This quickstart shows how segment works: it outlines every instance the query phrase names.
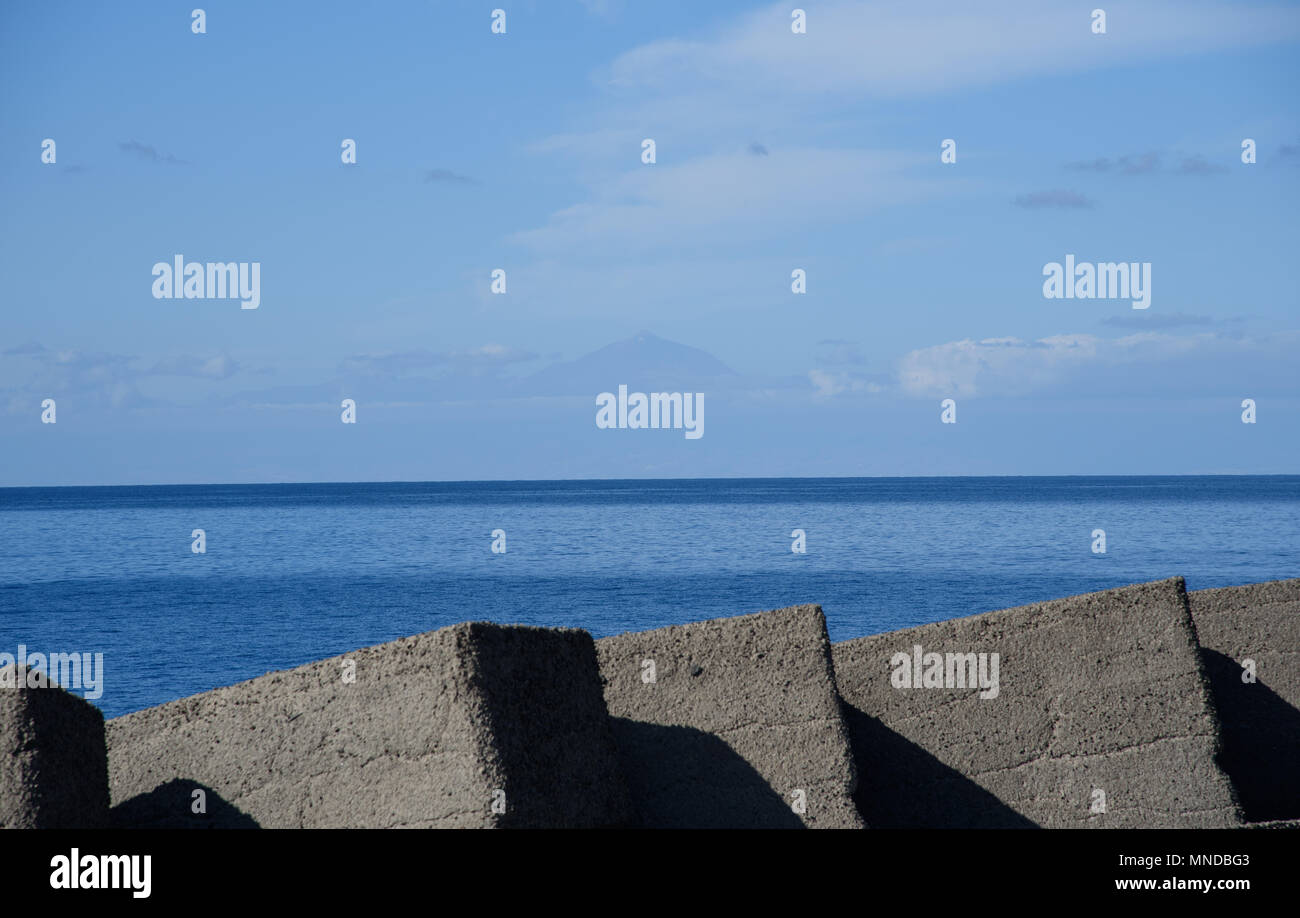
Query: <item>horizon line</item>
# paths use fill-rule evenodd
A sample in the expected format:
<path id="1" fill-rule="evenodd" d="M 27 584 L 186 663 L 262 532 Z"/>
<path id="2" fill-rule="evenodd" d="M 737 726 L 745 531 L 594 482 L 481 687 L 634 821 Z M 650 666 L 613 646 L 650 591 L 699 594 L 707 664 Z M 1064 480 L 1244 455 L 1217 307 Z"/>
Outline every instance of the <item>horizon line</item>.
<path id="1" fill-rule="evenodd" d="M 1177 479 L 1235 478 L 1300 478 L 1300 472 L 1290 473 L 1163 473 L 1004 475 L 939 475 L 923 476 L 901 475 L 849 476 L 724 476 L 645 478 L 484 479 L 401 479 L 366 481 L 274 481 L 252 482 L 207 482 L 126 484 L 0 485 L 0 491 L 107 488 L 161 488 L 327 486 L 390 485 L 598 484 L 671 482 L 675 483 L 792 481 L 803 482 L 836 481 L 950 481 L 1004 479 L 1058 480 L 1063 479 L 1144 479 L 1156 478 Z"/>

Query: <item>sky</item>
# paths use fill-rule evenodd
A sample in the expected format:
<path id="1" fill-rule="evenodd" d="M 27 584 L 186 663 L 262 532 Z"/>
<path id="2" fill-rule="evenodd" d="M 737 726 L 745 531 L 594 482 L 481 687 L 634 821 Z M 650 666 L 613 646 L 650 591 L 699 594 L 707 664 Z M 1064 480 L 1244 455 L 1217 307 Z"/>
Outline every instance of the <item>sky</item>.
<path id="1" fill-rule="evenodd" d="M 1300 3 L 1187 0 L 1080 4 L 1040 0 L 803 2 L 805 32 L 792 31 L 792 2 L 210 3 L 197 35 L 190 3 L 98 4 L 23 1 L 0 4 L 0 268 L 7 283 L 0 319 L 0 486 L 250 482 L 857 475 L 1260 474 L 1300 472 L 1300 287 L 1295 278 L 1300 171 Z M 704 432 L 597 428 L 596 396 L 619 389 L 704 393 Z M 259 264 L 260 303 L 252 310 L 229 298 L 155 298 L 153 267 L 180 254 L 186 261 Z M 1150 301 L 1044 297 L 1044 265 L 1073 261 L 1150 264 Z M 505 33 L 493 31 L 493 7 L 504 3 Z M 1255 400 L 1255 424 L 1242 423 L 1243 399 Z M 941 401 L 951 398 L 957 423 L 943 424 Z M 1094 5 L 1106 10 L 1105 33 L 1094 32 Z M 345 398 L 354 399 L 356 424 L 342 423 Z M 805 271 L 806 293 L 792 292 L 793 270 Z M 494 270 L 505 271 L 506 293 L 492 293 Z M 355 163 L 341 161 L 344 140 L 355 141 Z"/>

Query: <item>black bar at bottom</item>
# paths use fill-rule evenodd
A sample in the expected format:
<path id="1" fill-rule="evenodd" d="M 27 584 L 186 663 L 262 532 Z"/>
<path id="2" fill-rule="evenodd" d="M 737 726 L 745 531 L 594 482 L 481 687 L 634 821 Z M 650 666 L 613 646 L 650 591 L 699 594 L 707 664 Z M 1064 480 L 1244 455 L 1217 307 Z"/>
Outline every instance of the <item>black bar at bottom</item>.
<path id="1" fill-rule="evenodd" d="M 1034 904 L 1186 901 L 1194 898 L 1225 906 L 1281 896 L 1295 889 L 1298 833 L 1285 830 L 1159 830 L 740 832 L 730 831 L 595 832 L 381 831 L 0 831 L 0 874 L 10 903 L 109 900 L 186 904 L 376 905 L 375 896 L 408 893 L 438 902 L 440 890 L 507 898 L 537 881 L 533 894 L 579 896 L 601 885 L 626 890 L 632 908 L 640 890 L 652 900 L 677 889 L 688 895 L 765 896 L 770 892 L 819 897 L 843 887 L 864 906 L 881 904 L 901 892 L 936 904 L 955 894 L 978 893 L 985 902 Z M 116 871 L 119 888 L 82 888 L 82 880 L 111 882 Z M 79 868 L 74 890 L 70 874 L 74 849 Z M 104 862 L 103 856 L 135 855 L 139 859 Z M 148 897 L 144 896 L 144 860 L 148 856 Z"/>

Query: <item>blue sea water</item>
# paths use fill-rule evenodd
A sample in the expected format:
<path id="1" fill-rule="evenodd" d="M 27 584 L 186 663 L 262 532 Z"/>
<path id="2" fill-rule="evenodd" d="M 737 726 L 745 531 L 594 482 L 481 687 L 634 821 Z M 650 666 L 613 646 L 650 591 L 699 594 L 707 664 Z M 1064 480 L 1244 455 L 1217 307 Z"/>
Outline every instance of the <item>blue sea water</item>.
<path id="1" fill-rule="evenodd" d="M 1185 575 L 1190 590 L 1300 575 L 1300 476 L 764 479 L 104 487 L 0 489 L 0 652 L 103 652 L 105 676 L 100 706 L 108 717 L 376 643 L 470 619 L 584 628 L 599 636 L 810 602 L 822 604 L 833 641 L 1171 575 Z M 807 532 L 807 554 L 791 553 L 792 529 Z M 207 553 L 191 552 L 193 529 L 206 530 Z M 494 529 L 506 530 L 506 554 L 490 551 Z M 1106 554 L 1091 552 L 1093 529 L 1106 531 Z"/>

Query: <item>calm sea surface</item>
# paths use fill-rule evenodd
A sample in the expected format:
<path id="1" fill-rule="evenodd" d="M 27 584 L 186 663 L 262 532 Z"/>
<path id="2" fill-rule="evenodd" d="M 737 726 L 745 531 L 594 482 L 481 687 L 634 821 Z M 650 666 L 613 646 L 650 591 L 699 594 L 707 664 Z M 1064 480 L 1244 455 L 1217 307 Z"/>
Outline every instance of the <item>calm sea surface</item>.
<path id="1" fill-rule="evenodd" d="M 809 602 L 821 603 L 836 640 L 1141 581 L 1183 574 L 1190 589 L 1300 576 L 1300 476 L 1150 477 L 708 480 L 481 483 L 334 484 L 0 489 L 0 652 L 103 652 L 105 671 L 102 711 L 112 716 L 328 656 L 469 619 L 585 628 L 598 636 Z M 791 553 L 791 531 L 807 532 L 807 554 Z M 191 552 L 193 529 L 206 530 L 206 554 Z M 1107 553 L 1093 554 L 1091 532 L 1106 531 Z M 494 529 L 506 531 L 506 554 L 491 552 Z"/>

